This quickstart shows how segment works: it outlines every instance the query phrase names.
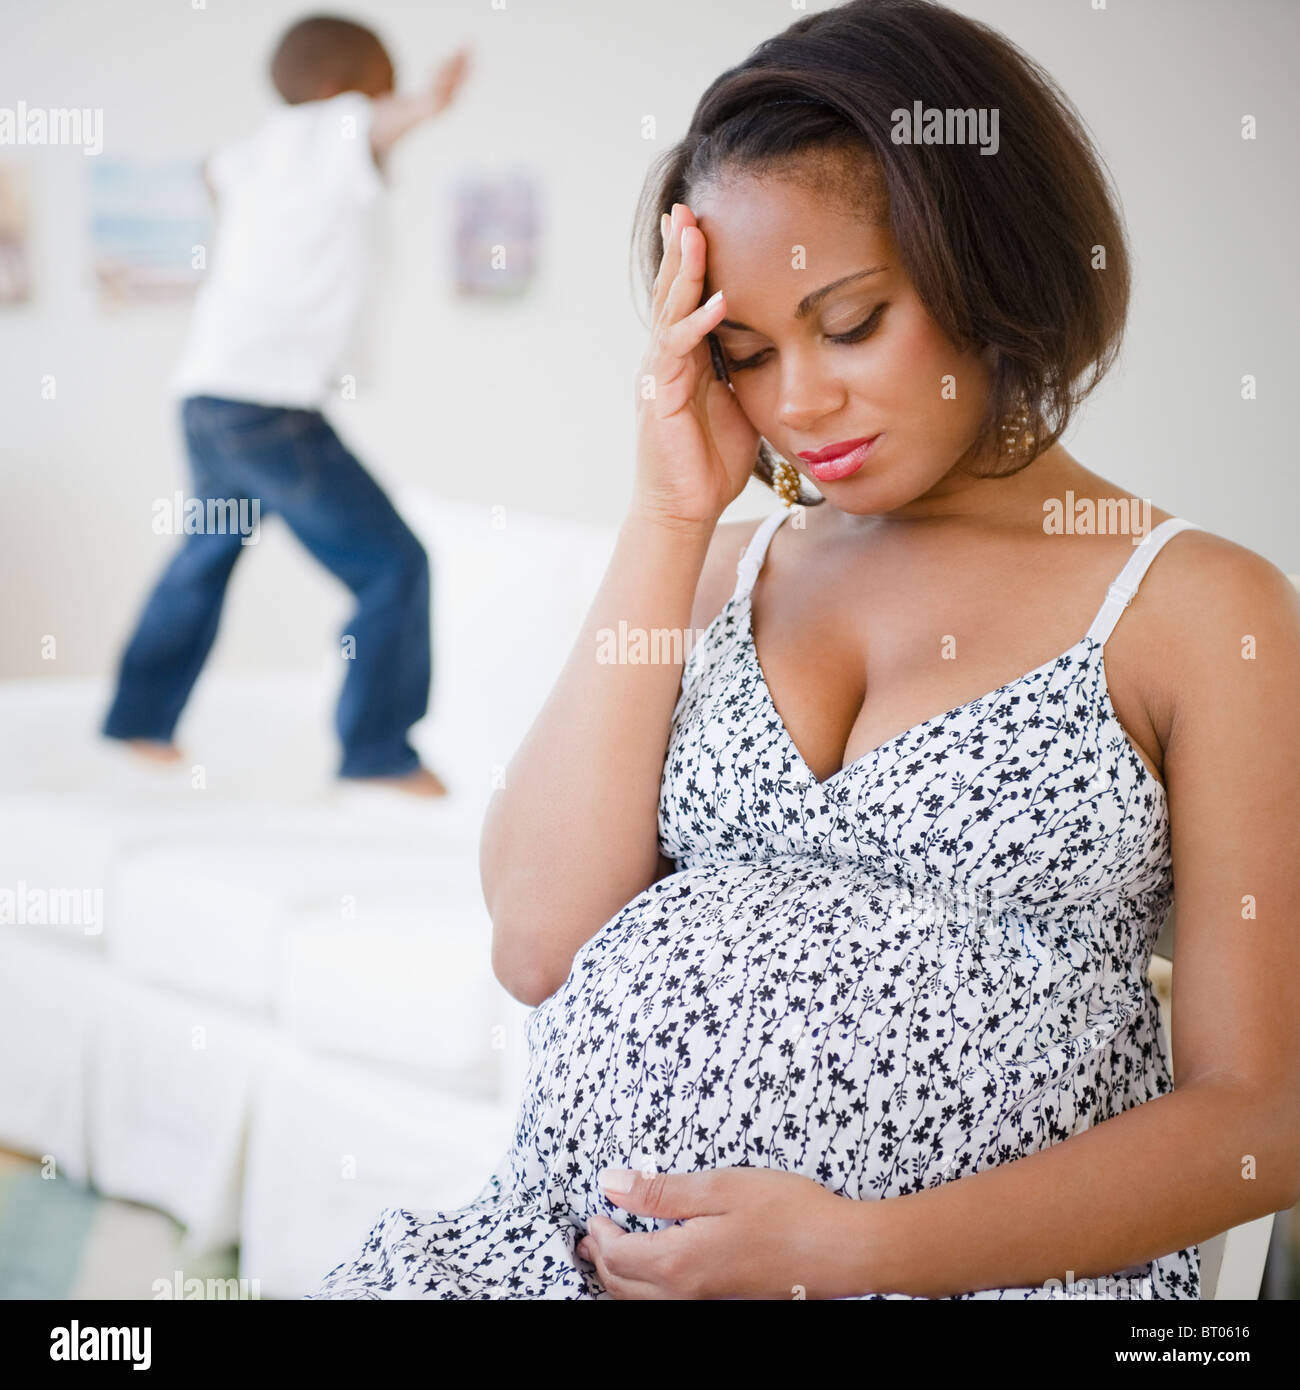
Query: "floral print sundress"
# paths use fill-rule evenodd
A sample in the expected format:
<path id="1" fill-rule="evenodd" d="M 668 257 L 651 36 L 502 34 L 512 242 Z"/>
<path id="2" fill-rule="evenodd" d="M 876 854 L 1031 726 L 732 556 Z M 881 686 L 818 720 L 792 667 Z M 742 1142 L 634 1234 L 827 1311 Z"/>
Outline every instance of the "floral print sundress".
<path id="1" fill-rule="evenodd" d="M 1121 570 L 1087 633 L 1066 651 L 1003 686 L 920 723 L 820 781 L 802 760 L 770 697 L 751 636 L 750 592 L 784 509 L 763 520 L 741 560 L 735 592 L 686 658 L 663 771 L 658 814 L 659 846 L 677 869 L 636 896 L 580 948 L 563 985 L 528 1016 L 529 1065 L 513 1141 L 473 1202 L 451 1211 L 384 1209 L 354 1251 L 325 1276 L 308 1298 L 594 1299 L 611 1297 L 576 1246 L 596 1212 L 635 1232 L 673 1223 L 630 1213 L 606 1199 L 595 1176 L 605 1166 L 680 1172 L 749 1165 L 796 1171 L 849 1199 L 867 1201 L 913 1193 L 1037 1152 L 1172 1089 L 1168 1047 L 1146 968 L 1173 895 L 1167 793 L 1131 745 L 1109 698 L 1103 646 L 1162 545 L 1193 522 L 1172 517 L 1148 532 Z M 1098 1280 L 970 1291 L 956 1298 L 1199 1298 L 1199 1250 L 1194 1245 Z"/>

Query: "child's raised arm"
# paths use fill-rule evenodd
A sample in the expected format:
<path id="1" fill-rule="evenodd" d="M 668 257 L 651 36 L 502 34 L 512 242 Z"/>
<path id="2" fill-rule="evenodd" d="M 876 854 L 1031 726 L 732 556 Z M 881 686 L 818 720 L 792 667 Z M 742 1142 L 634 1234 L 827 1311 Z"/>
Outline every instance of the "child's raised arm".
<path id="1" fill-rule="evenodd" d="M 452 103 L 465 77 L 468 66 L 468 49 L 462 48 L 440 67 L 426 91 L 411 96 L 387 95 L 375 98 L 370 131 L 370 143 L 376 161 L 380 162 L 403 135 L 423 121 L 437 116 Z"/>

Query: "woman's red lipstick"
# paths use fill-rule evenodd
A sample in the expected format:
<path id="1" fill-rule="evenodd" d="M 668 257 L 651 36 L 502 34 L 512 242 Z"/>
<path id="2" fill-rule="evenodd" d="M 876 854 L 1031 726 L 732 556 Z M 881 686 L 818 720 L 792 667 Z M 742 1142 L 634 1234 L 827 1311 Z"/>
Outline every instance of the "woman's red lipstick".
<path id="1" fill-rule="evenodd" d="M 820 482 L 836 481 L 848 477 L 860 468 L 881 435 L 854 439 L 830 445 L 818 450 L 799 452 L 798 456 L 806 462 L 813 477 Z"/>

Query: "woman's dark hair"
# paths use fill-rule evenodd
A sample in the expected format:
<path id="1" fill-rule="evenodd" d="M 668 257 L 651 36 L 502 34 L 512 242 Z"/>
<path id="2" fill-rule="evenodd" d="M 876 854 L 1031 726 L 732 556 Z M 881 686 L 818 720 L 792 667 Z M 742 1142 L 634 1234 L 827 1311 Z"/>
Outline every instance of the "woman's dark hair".
<path id="1" fill-rule="evenodd" d="M 1015 474 L 1061 436 L 1073 411 L 1110 368 L 1120 348 L 1131 278 L 1125 233 L 1107 173 L 1079 114 L 1045 71 L 997 31 L 928 0 L 852 0 L 836 8 L 801 18 L 716 79 L 701 97 L 684 137 L 652 166 L 638 204 L 633 239 L 649 299 L 662 256 L 659 217 L 707 183 L 730 175 L 796 174 L 807 157 L 833 173 L 833 154 L 859 154 L 860 177 L 836 190 L 880 220 L 885 212 L 908 274 L 931 317 L 958 347 L 993 349 L 989 409 L 973 448 L 983 451 L 1009 416 L 1026 413 L 1033 446 L 991 476 Z M 998 148 L 988 156 L 974 143 L 895 143 L 896 112 L 912 113 L 918 101 L 923 109 L 998 112 Z M 763 440 L 753 473 L 771 487 L 774 453 Z"/>
<path id="2" fill-rule="evenodd" d="M 377 59 L 389 60 L 381 40 L 373 31 L 351 20 L 330 15 L 312 15 L 296 22 L 282 35 L 270 64 L 271 80 L 287 104 L 299 104 L 317 99 L 323 84 L 336 86 L 340 91 L 359 88 L 369 65 Z"/>

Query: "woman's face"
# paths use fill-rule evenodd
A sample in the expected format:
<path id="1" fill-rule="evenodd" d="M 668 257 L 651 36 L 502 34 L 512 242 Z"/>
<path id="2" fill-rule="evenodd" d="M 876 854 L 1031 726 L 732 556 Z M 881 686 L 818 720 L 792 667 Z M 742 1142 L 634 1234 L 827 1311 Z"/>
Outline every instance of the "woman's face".
<path id="1" fill-rule="evenodd" d="M 736 397 L 757 431 L 837 508 L 853 515 L 891 512 L 935 488 L 967 453 L 977 434 L 991 384 L 987 366 L 978 351 L 959 352 L 926 311 L 905 272 L 889 229 L 800 183 L 745 177 L 700 189 L 689 204 L 707 241 L 705 298 L 720 288 L 726 295 L 727 314 L 716 330 Z M 874 442 L 836 467 L 802 457 L 874 437 Z"/>

